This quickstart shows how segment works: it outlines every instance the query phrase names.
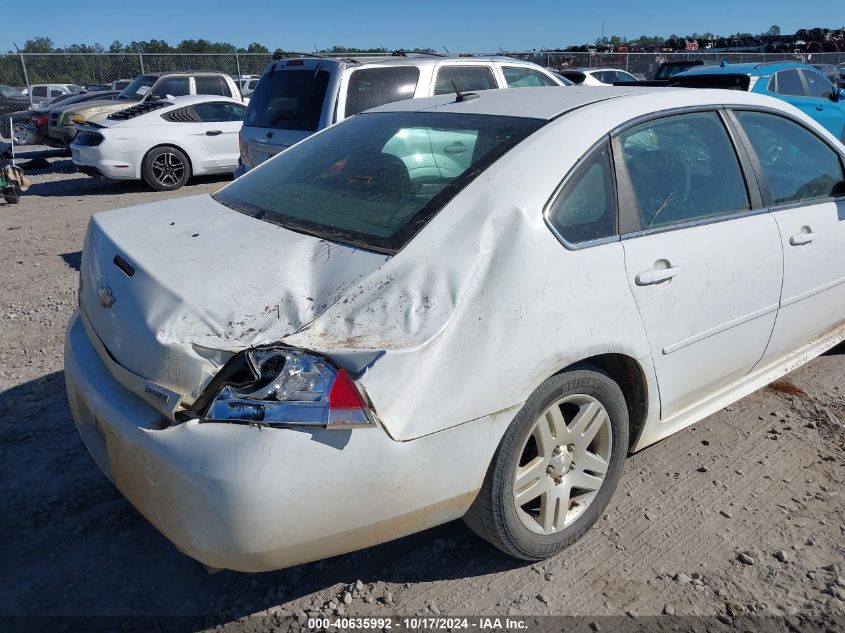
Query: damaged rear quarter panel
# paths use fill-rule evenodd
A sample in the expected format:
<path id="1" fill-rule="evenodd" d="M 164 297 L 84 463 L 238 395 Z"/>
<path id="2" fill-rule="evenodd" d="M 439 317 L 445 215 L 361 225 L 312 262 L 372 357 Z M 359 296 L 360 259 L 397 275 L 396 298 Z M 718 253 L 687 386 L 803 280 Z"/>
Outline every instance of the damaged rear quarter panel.
<path id="1" fill-rule="evenodd" d="M 354 351 L 385 351 L 360 379 L 388 431 L 395 439 L 409 440 L 521 404 L 542 381 L 573 362 L 600 353 L 615 352 L 639 359 L 649 354 L 644 332 L 628 286 L 621 243 L 616 242 L 572 252 L 558 242 L 543 221 L 542 208 L 571 165 L 598 140 L 574 114 L 566 125 L 550 124 L 497 162 L 456 197 L 405 248 L 300 331 L 282 340 L 287 344 L 333 355 Z"/>

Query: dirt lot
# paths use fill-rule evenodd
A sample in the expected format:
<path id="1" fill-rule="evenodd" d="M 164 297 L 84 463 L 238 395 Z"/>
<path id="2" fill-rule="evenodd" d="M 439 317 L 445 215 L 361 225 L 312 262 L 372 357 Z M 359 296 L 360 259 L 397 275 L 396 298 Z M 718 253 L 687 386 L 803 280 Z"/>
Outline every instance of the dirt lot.
<path id="1" fill-rule="evenodd" d="M 845 349 L 834 350 L 790 375 L 775 388 L 768 387 L 627 461 L 625 475 L 605 517 L 573 549 L 537 566 L 515 563 L 477 538 L 459 522 L 358 553 L 273 573 L 248 575 L 225 571 L 212 576 L 179 552 L 129 505 L 93 464 L 72 424 L 64 392 L 62 350 L 65 326 L 74 308 L 80 252 L 87 221 L 92 212 L 172 197 L 144 190 L 141 185 L 98 182 L 74 173 L 69 159 L 53 156 L 49 170 L 31 171 L 33 186 L 17 206 L 0 205 L 0 266 L 3 282 L 0 291 L 0 403 L 2 524 L 0 528 L 0 616 L 61 615 L 65 631 L 79 621 L 66 616 L 199 616 L 200 620 L 181 620 L 183 628 L 284 629 L 305 621 L 303 614 L 356 614 L 577 615 L 600 631 L 619 628 L 600 623 L 602 616 L 622 616 L 627 623 L 663 613 L 696 616 L 717 628 L 742 615 L 779 616 L 777 630 L 807 630 L 803 617 L 839 631 L 845 614 Z M 226 180 L 202 180 L 175 195 L 208 194 Z"/>

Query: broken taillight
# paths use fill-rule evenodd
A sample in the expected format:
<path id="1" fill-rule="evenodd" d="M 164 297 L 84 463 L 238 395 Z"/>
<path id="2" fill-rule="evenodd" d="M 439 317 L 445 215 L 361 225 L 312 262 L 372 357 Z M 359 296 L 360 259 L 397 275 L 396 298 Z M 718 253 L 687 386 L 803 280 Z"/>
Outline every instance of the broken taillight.
<path id="1" fill-rule="evenodd" d="M 221 387 L 209 405 L 203 420 L 210 422 L 241 422 L 283 427 L 350 428 L 374 426 L 373 415 L 360 391 L 348 373 L 322 357 L 306 352 L 284 348 L 259 348 L 245 352 L 247 361 L 256 379 L 246 384 L 227 384 Z"/>

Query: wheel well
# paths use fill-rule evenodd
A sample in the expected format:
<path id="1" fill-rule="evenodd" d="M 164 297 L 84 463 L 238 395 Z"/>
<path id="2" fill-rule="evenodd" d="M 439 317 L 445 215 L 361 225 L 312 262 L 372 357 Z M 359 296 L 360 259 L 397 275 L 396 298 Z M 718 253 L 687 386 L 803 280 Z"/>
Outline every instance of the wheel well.
<path id="1" fill-rule="evenodd" d="M 151 152 L 157 149 L 166 147 L 173 148 L 178 150 L 187 158 L 190 171 L 189 176 L 193 176 L 194 173 L 192 159 L 190 155 L 186 150 L 179 146 L 175 144 L 171 143 L 161 143 L 150 148 L 145 154 L 141 165 L 145 164 L 148 157 Z"/>
<path id="2" fill-rule="evenodd" d="M 647 386 L 643 372 L 637 361 L 623 354 L 608 353 L 591 357 L 578 362 L 578 366 L 590 365 L 599 369 L 606 373 L 619 385 L 625 399 L 629 416 L 629 448 L 634 445 L 645 423 L 647 412 Z"/>

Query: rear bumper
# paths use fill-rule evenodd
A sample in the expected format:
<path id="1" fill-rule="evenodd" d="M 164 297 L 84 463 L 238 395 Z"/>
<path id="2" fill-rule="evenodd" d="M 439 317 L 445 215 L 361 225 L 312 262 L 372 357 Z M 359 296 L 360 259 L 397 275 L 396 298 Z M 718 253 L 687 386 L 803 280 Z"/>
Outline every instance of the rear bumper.
<path id="1" fill-rule="evenodd" d="M 81 437 L 99 466 L 132 504 L 183 552 L 210 566 L 245 571 L 264 571 L 328 557 L 400 537 L 463 516 L 476 495 L 498 441 L 514 414 L 511 410 L 409 442 L 394 442 L 381 428 L 351 431 L 264 429 L 241 425 L 188 422 L 164 428 L 164 417 L 114 380 L 90 343 L 77 314 L 68 327 L 65 349 L 65 375 L 71 410 Z"/>
<path id="2" fill-rule="evenodd" d="M 69 146 L 72 142 L 76 135 L 76 130 L 75 126 L 57 126 L 49 125 L 47 135 L 58 143 L 65 146 Z"/>
<path id="3" fill-rule="evenodd" d="M 138 157 L 134 154 L 129 154 L 105 151 L 102 145 L 92 147 L 71 145 L 72 159 L 74 164 L 79 171 L 93 177 L 123 180 L 140 180 L 140 166 Z"/>

